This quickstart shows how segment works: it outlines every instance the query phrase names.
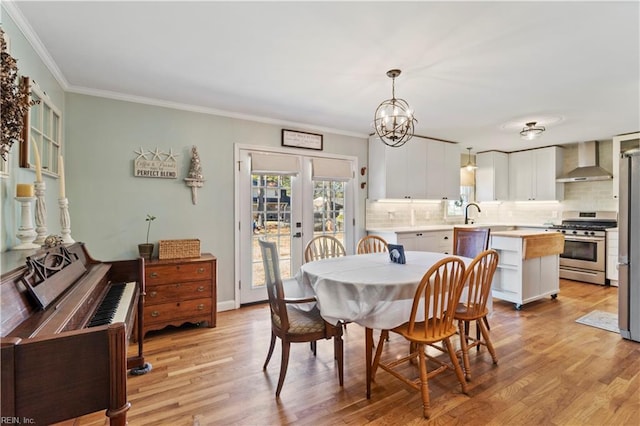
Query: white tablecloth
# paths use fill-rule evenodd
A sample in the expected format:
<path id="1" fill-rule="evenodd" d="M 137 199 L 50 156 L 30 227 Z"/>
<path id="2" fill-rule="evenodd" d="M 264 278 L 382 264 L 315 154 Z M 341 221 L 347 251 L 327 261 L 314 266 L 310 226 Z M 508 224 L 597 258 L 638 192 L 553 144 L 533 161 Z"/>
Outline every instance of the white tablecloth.
<path id="1" fill-rule="evenodd" d="M 397 264 L 390 262 L 389 253 L 377 253 L 325 259 L 304 264 L 295 277 L 302 290 L 308 294 L 312 291 L 316 296 L 321 314 L 328 322 L 335 324 L 340 320 L 355 322 L 366 327 L 378 329 L 391 329 L 408 321 L 416 289 L 418 284 L 426 272 L 434 263 L 450 255 L 437 253 L 405 251 L 406 264 Z M 472 259 L 460 257 L 467 265 Z"/>

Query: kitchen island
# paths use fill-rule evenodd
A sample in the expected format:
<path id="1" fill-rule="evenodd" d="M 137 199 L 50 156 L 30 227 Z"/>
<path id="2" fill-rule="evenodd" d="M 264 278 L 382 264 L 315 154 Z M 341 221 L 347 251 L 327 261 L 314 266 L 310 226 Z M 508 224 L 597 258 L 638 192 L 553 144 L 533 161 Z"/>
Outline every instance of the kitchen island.
<path id="1" fill-rule="evenodd" d="M 522 305 L 549 296 L 556 298 L 559 291 L 559 254 L 563 252 L 564 244 L 564 236 L 559 233 L 554 233 L 535 230 L 511 230 L 492 232 L 490 239 L 490 248 L 495 249 L 499 254 L 499 263 L 492 283 L 492 297 L 514 303 L 517 310 L 521 309 Z"/>

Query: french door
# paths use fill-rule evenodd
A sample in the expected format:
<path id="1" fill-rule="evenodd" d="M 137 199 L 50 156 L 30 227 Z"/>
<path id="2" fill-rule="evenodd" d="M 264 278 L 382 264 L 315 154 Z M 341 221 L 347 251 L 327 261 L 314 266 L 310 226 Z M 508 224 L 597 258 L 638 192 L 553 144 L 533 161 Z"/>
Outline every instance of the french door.
<path id="1" fill-rule="evenodd" d="M 355 183 L 353 177 L 353 171 L 357 165 L 354 159 L 317 157 L 294 154 L 279 150 L 262 151 L 258 148 L 236 148 L 237 165 L 236 188 L 236 215 L 238 226 L 236 249 L 237 305 L 267 300 L 262 261 L 258 240 L 262 238 L 275 243 L 278 249 L 282 279 L 294 277 L 303 261 L 303 251 L 308 241 L 316 235 L 329 234 L 341 240 L 348 252 L 353 245 L 353 228 Z"/>

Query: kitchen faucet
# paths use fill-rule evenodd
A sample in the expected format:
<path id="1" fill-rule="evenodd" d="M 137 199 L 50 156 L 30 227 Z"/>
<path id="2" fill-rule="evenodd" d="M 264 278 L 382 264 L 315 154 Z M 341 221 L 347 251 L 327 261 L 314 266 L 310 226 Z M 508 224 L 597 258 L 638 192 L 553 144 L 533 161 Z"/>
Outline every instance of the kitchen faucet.
<path id="1" fill-rule="evenodd" d="M 468 224 L 468 210 L 470 206 L 475 206 L 477 209 L 479 214 L 481 211 L 480 207 L 477 203 L 471 202 L 472 203 L 468 203 L 465 208 L 465 218 L 464 223 L 467 224 Z"/>

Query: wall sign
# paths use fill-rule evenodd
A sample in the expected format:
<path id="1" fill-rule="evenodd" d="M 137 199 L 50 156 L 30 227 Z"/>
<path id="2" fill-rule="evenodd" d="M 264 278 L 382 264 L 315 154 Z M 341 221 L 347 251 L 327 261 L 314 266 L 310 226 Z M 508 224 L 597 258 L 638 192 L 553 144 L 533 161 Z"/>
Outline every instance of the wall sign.
<path id="1" fill-rule="evenodd" d="M 282 146 L 311 149 L 318 150 L 323 150 L 323 135 L 319 134 L 282 129 Z"/>
<path id="2" fill-rule="evenodd" d="M 146 151 L 141 147 L 138 151 L 134 151 L 138 156 L 134 161 L 134 176 L 137 177 L 160 178 L 171 179 L 177 179 L 178 169 L 176 158 L 179 155 L 174 153 L 171 148 L 169 153 L 163 152 L 156 147 L 155 151 Z"/>

